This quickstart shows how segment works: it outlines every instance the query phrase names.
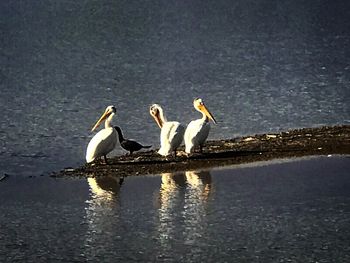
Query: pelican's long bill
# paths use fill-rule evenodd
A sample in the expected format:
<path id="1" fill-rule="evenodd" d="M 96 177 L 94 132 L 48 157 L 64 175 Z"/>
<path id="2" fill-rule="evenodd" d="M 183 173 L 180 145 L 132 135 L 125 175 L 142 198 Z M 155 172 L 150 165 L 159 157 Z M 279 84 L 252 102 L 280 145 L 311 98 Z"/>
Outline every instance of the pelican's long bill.
<path id="1" fill-rule="evenodd" d="M 109 117 L 112 112 L 107 109 L 102 115 L 99 120 L 98 120 L 94 126 L 91 130 L 92 131 L 94 131 L 105 119 Z"/>
<path id="2" fill-rule="evenodd" d="M 200 104 L 198 107 L 200 110 L 201 111 L 211 120 L 216 124 L 217 123 L 214 117 L 208 109 L 204 104 Z"/>
<path id="3" fill-rule="evenodd" d="M 162 126 L 162 122 L 159 116 L 159 113 L 157 113 L 157 114 L 153 116 L 155 120 L 159 127 L 160 128 L 162 128 L 163 124 Z"/>

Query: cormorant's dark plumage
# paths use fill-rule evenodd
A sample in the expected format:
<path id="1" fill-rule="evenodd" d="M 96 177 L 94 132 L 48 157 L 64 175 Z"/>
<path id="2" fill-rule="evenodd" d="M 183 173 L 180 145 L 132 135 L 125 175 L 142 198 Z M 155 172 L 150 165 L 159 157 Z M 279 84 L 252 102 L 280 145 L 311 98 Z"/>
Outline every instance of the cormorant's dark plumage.
<path id="1" fill-rule="evenodd" d="M 137 142 L 133 140 L 125 139 L 122 132 L 121 128 L 117 126 L 114 126 L 114 127 L 118 134 L 120 144 L 122 148 L 130 152 L 131 155 L 133 152 L 141 150 L 143 148 L 150 148 L 151 146 L 152 145 L 146 146 L 144 146 Z"/>

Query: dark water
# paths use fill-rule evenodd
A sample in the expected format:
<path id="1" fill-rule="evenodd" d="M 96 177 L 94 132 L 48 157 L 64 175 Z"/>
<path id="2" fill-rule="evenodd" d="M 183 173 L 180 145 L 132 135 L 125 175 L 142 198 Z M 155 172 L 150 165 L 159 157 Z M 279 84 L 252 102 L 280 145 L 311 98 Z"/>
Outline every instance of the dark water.
<path id="1" fill-rule="evenodd" d="M 227 138 L 239 135 L 285 130 L 290 128 L 340 124 L 349 124 L 350 118 L 349 101 L 350 53 L 350 2 L 318 0 L 304 1 L 239 0 L 234 2 L 226 0 L 212 1 L 113 1 L 61 0 L 15 1 L 3 0 L 0 4 L 0 113 L 0 172 L 25 176 L 44 174 L 70 166 L 83 164 L 86 146 L 92 135 L 89 130 L 107 105 L 114 104 L 118 111 L 117 123 L 124 129 L 127 136 L 158 147 L 158 129 L 148 113 L 149 105 L 156 102 L 163 105 L 169 118 L 186 123 L 200 115 L 192 107 L 193 97 L 202 97 L 220 123 L 211 130 L 210 139 Z M 114 154 L 121 154 L 119 147 Z"/>
<path id="2" fill-rule="evenodd" d="M 55 179 L 44 176 L 32 178 L 11 177 L 0 183 L 0 262 L 194 262 L 350 262 L 350 194 L 349 157 L 334 156 L 260 163 L 253 166 L 238 166 L 228 169 L 218 169 L 151 176 L 126 177 L 121 184 L 120 178 L 80 179 Z"/>

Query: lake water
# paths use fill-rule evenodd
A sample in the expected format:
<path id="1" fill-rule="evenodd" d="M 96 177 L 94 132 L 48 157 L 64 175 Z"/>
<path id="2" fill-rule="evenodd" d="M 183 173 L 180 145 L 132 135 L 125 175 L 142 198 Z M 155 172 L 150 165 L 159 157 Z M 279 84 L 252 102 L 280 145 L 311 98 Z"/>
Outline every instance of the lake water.
<path id="1" fill-rule="evenodd" d="M 229 169 L 215 169 L 203 171 L 188 171 L 181 173 L 169 173 L 152 176 L 125 177 L 122 182 L 116 177 L 81 179 L 56 179 L 45 176 L 32 178 L 11 177 L 0 183 L 0 262 L 198 262 L 350 262 L 350 196 L 349 157 L 332 157 L 304 158 L 285 161 L 280 160 L 233 167 Z"/>
<path id="2" fill-rule="evenodd" d="M 177 120 L 185 124 L 201 115 L 193 109 L 192 102 L 195 97 L 201 97 L 218 121 L 212 128 L 209 139 L 220 139 L 265 132 L 276 132 L 293 128 L 343 124 L 350 124 L 350 2 L 318 0 L 304 1 L 240 0 L 165 1 L 57 0 L 16 1 L 1 0 L 0 5 L 0 175 L 10 175 L 0 182 L 0 261 L 53 262 L 126 262 L 130 261 L 205 262 L 350 262 L 349 158 L 337 156 L 262 163 L 256 166 L 133 177 L 92 179 L 55 179 L 48 176 L 51 172 L 84 164 L 86 145 L 94 134 L 89 131 L 107 105 L 115 104 L 117 111 L 116 124 L 122 127 L 126 136 L 159 148 L 159 130 L 147 111 L 154 102 L 162 105 L 169 120 Z M 125 154 L 118 146 L 111 155 Z"/>
<path id="3" fill-rule="evenodd" d="M 263 132 L 276 132 L 291 128 L 350 123 L 350 62 L 350 2 L 315 0 L 304 2 L 258 0 L 220 1 L 117 1 L 103 0 L 97 1 L 47 0 L 29 1 L 11 1 L 5 0 L 0 2 L 0 25 L 1 31 L 0 66 L 0 172 L 26 176 L 50 173 L 68 166 L 77 166 L 83 164 L 87 144 L 92 136 L 90 129 L 107 105 L 114 104 L 118 110 L 116 123 L 124 129 L 125 136 L 159 147 L 159 130 L 147 111 L 150 104 L 157 103 L 162 104 L 169 120 L 177 120 L 185 124 L 201 115 L 193 109 L 192 102 L 195 97 L 201 97 L 218 120 L 218 124 L 211 130 L 210 139 L 226 138 Z M 113 154 L 121 154 L 122 150 L 118 147 Z"/>

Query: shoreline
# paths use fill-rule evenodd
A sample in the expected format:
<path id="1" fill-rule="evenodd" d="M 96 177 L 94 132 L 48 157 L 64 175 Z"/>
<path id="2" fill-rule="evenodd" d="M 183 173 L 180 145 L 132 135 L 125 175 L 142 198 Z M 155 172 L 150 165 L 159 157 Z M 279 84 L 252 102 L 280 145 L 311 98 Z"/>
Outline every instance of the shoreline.
<path id="1" fill-rule="evenodd" d="M 296 129 L 277 133 L 259 134 L 224 140 L 207 141 L 202 154 L 196 153 L 189 157 L 184 156 L 183 146 L 178 149 L 178 156 L 165 158 L 161 156 L 154 150 L 135 153 L 132 155 L 125 155 L 108 158 L 109 164 L 100 163 L 92 164 L 86 164 L 78 168 L 66 168 L 59 172 L 51 175 L 53 177 L 82 177 L 117 176 L 125 177 L 139 175 L 156 174 L 170 172 L 174 172 L 224 166 L 276 159 L 316 155 L 343 154 L 350 154 L 350 125 L 344 125 L 340 126 L 328 126 L 313 128 L 308 128 Z"/>

